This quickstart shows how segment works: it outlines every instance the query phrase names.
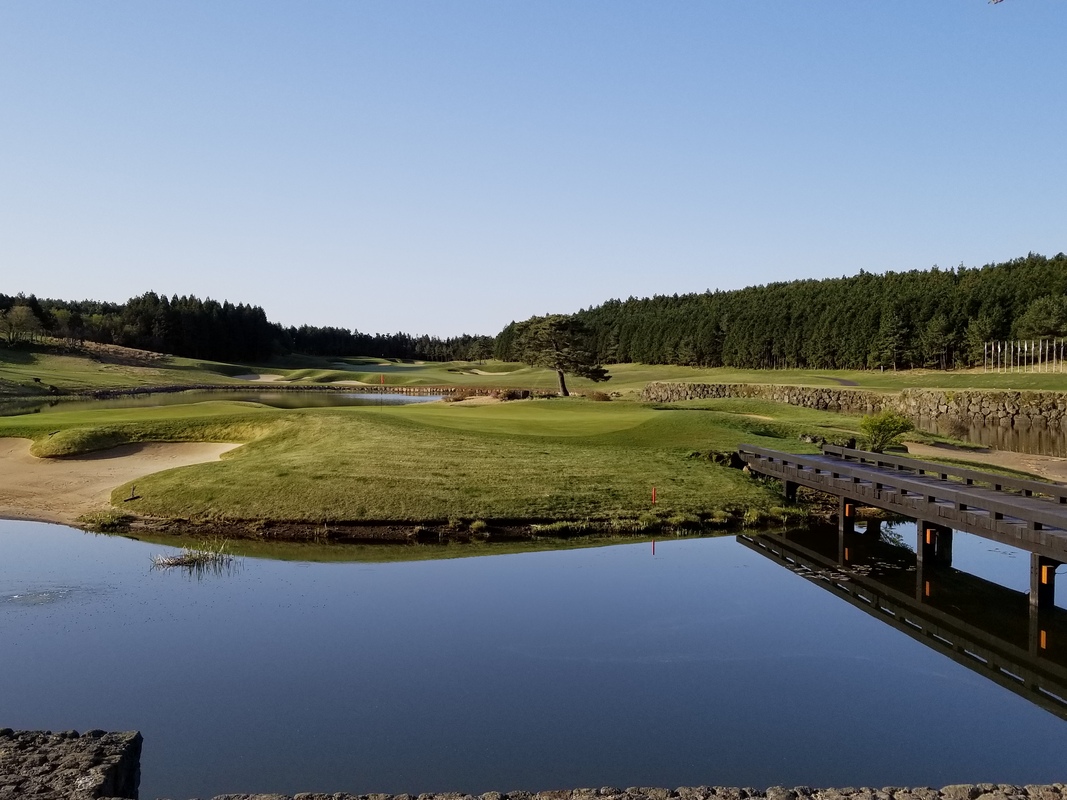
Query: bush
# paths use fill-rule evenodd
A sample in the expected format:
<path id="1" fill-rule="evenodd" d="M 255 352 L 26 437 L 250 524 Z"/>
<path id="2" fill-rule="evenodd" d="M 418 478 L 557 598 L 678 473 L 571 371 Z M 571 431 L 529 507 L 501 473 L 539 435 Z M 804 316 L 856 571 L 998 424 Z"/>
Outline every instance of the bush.
<path id="1" fill-rule="evenodd" d="M 593 390 L 587 393 L 586 397 L 593 401 L 602 402 L 611 401 L 611 396 L 605 392 Z"/>
<path id="2" fill-rule="evenodd" d="M 876 414 L 864 416 L 860 423 L 860 428 L 865 437 L 868 449 L 873 452 L 882 453 L 887 448 L 896 443 L 900 436 L 914 429 L 914 425 L 907 417 L 893 410 L 886 410 Z"/>

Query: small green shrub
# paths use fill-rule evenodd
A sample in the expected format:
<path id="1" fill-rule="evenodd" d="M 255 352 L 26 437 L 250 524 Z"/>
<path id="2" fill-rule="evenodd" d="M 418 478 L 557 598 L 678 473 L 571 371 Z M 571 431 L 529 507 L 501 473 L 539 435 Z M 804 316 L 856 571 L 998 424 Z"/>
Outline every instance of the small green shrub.
<path id="1" fill-rule="evenodd" d="M 484 520 L 478 519 L 471 522 L 469 529 L 471 533 L 479 534 L 485 532 L 488 528 L 488 524 Z"/>
<path id="2" fill-rule="evenodd" d="M 876 414 L 864 416 L 860 422 L 860 428 L 866 439 L 867 448 L 872 452 L 881 453 L 887 448 L 897 443 L 900 436 L 914 429 L 914 425 L 908 418 L 896 411 L 888 409 Z"/>

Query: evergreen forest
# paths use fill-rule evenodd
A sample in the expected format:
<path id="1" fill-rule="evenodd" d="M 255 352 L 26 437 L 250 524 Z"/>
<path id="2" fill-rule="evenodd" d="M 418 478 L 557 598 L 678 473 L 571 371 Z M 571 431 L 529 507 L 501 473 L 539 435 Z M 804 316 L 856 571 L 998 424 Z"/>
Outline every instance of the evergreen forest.
<path id="1" fill-rule="evenodd" d="M 601 363 L 638 363 L 747 368 L 886 369 L 924 367 L 944 369 L 982 364 L 986 341 L 1013 339 L 1037 339 L 1067 336 L 1067 256 L 1062 253 L 1050 258 L 1034 254 L 1008 262 L 983 266 L 874 274 L 862 271 L 853 277 L 782 282 L 736 290 L 613 300 L 575 314 L 593 332 L 595 354 Z M 507 360 L 514 358 L 520 323 L 511 323 L 496 337 L 495 356 Z"/>
<path id="2" fill-rule="evenodd" d="M 955 368 L 982 364 L 986 341 L 1067 337 L 1067 254 L 1046 257 L 1032 253 L 1012 261 L 982 266 L 875 274 L 862 271 L 852 277 L 781 282 L 735 290 L 612 300 L 570 315 L 590 335 L 589 345 L 598 363 L 649 363 L 707 367 L 843 369 Z M 315 356 L 364 356 L 435 361 L 499 359 L 522 361 L 520 335 L 526 322 L 512 322 L 495 336 L 469 335 L 446 338 L 405 333 L 369 334 L 338 327 L 285 327 L 270 321 L 261 307 L 187 296 L 169 298 L 150 292 L 122 303 L 54 300 L 0 294 L 0 341 L 11 345 L 47 334 L 74 342 L 90 340 L 189 357 L 223 361 L 254 362 L 290 352 Z"/>

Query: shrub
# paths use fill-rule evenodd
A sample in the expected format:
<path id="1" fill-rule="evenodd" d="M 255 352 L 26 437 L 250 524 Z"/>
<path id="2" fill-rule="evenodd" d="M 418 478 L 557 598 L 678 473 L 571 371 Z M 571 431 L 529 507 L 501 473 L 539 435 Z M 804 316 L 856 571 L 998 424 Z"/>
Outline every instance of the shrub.
<path id="1" fill-rule="evenodd" d="M 593 401 L 602 402 L 611 401 L 611 396 L 605 392 L 593 390 L 587 393 L 586 397 Z"/>
<path id="2" fill-rule="evenodd" d="M 896 411 L 889 409 L 876 414 L 864 416 L 860 423 L 860 428 L 865 437 L 868 449 L 873 452 L 882 453 L 888 447 L 896 443 L 900 436 L 914 429 L 914 425 L 908 418 Z"/>

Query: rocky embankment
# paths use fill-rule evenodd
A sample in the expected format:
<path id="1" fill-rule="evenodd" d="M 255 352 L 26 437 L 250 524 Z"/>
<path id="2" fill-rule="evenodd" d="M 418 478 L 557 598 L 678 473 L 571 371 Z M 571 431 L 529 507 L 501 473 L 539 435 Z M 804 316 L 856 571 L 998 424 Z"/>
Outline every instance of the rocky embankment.
<path id="1" fill-rule="evenodd" d="M 80 734 L 75 731 L 55 733 L 44 731 L 16 731 L 0 728 L 0 800 L 98 800 L 102 798 L 137 798 L 142 738 L 138 732 L 111 733 L 95 730 Z"/>
<path id="2" fill-rule="evenodd" d="M 665 402 L 725 398 L 751 398 L 783 403 L 808 408 L 851 414 L 869 414 L 892 408 L 914 420 L 930 420 L 936 423 L 962 423 L 967 425 L 1027 428 L 1034 427 L 1067 427 L 1067 392 L 1033 391 L 906 389 L 896 393 L 885 393 L 853 388 L 784 386 L 768 384 L 724 384 L 656 382 L 647 385 L 640 396 L 647 402 Z"/>
<path id="3" fill-rule="evenodd" d="M 258 794 L 230 794 L 218 796 L 213 800 L 1061 800 L 1067 796 L 1067 787 L 1063 784 L 1021 786 L 985 783 L 947 786 L 939 790 L 930 788 L 853 788 L 825 789 L 772 787 L 764 791 L 724 787 L 685 787 L 672 790 L 652 788 L 612 788 L 531 792 L 487 793 L 479 796 L 456 793 L 404 795 L 373 794 L 367 795 L 305 793 L 296 795 Z"/>
<path id="4" fill-rule="evenodd" d="M 0 799 L 29 798 L 36 800 L 137 800 L 140 775 L 139 763 L 142 739 L 138 732 L 108 733 L 101 731 L 57 733 L 0 729 Z M 296 794 L 222 794 L 212 800 L 1067 800 L 1067 784 L 1019 785 L 980 783 L 947 786 L 943 788 L 857 788 L 815 789 L 807 787 L 757 789 L 703 786 L 672 789 L 633 787 L 624 789 L 611 787 L 534 792 L 520 791 L 474 795 L 461 793 L 399 794 L 300 793 Z"/>

